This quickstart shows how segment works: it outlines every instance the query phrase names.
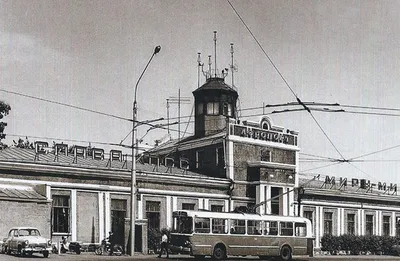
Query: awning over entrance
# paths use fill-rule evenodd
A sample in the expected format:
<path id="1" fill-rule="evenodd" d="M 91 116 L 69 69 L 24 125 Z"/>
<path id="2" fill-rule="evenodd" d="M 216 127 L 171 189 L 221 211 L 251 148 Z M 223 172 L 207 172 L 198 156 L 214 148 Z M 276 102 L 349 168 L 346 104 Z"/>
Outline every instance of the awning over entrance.
<path id="1" fill-rule="evenodd" d="M 42 195 L 35 190 L 34 187 L 22 185 L 8 184 L 1 184 L 0 182 L 0 200 L 12 201 L 33 202 L 47 202 L 47 198 L 43 195 Z"/>

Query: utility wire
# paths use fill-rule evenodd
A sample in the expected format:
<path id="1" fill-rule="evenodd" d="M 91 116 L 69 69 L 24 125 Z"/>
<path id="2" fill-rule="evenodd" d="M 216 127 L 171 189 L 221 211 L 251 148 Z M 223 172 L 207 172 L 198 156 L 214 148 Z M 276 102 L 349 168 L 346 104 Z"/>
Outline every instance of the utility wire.
<path id="1" fill-rule="evenodd" d="M 24 94 L 6 90 L 2 89 L 0 89 L 1 92 L 3 92 L 20 96 L 24 97 L 38 100 L 50 103 L 59 105 L 76 109 L 90 112 L 98 114 L 115 118 L 127 121 L 131 121 L 132 123 L 132 119 L 130 119 L 114 115 L 97 111 L 81 107 L 68 104 L 60 102 L 58 102 L 42 98 L 36 97 L 29 95 Z"/>
<path id="2" fill-rule="evenodd" d="M 331 144 L 344 161 L 344 157 L 327 134 L 319 123 L 311 112 L 307 105 L 303 103 L 293 90 L 283 75 L 269 56 L 262 46 L 258 40 L 247 25 L 243 19 L 235 8 L 230 1 L 231 0 L 227 0 L 227 1 L 241 21 L 253 38 L 262 51 L 274 68 L 291 92 L 296 99 L 298 103 L 304 107 L 309 113 L 317 125 Z"/>
<path id="3" fill-rule="evenodd" d="M 98 114 L 115 118 L 123 120 L 132 122 L 133 120 L 131 119 L 118 116 L 93 110 L 77 106 L 59 102 L 54 101 L 47 99 L 37 97 L 7 90 L 1 89 L 0 90 L 2 92 L 8 93 L 24 97 L 38 100 L 50 103 L 59 105 L 76 109 L 90 112 Z M 157 126 L 157 124 L 151 124 L 150 122 L 144 121 L 135 121 L 139 124 L 142 125 L 146 125 L 150 126 L 154 128 L 167 129 L 166 127 L 161 126 Z M 170 129 L 170 130 L 178 132 L 178 130 Z"/>

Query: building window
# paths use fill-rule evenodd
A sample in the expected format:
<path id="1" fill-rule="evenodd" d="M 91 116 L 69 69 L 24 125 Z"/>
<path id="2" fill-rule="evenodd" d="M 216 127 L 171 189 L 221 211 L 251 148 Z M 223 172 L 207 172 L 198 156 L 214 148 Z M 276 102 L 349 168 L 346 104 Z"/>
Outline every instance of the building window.
<path id="1" fill-rule="evenodd" d="M 232 114 L 233 109 L 232 111 L 232 104 L 226 103 L 224 103 L 223 106 L 223 115 L 226 116 L 230 117 L 234 116 Z"/>
<path id="2" fill-rule="evenodd" d="M 203 113 L 203 103 L 198 103 L 197 106 L 197 115 L 202 115 Z"/>
<path id="3" fill-rule="evenodd" d="M 355 235 L 355 214 L 351 213 L 350 213 L 348 214 L 347 215 L 347 234 L 351 235 Z"/>
<path id="4" fill-rule="evenodd" d="M 196 152 L 196 168 L 199 169 L 203 168 L 204 166 L 205 157 L 205 153 L 204 150 L 200 150 Z"/>
<path id="5" fill-rule="evenodd" d="M 388 216 L 383 216 L 383 235 L 386 236 L 390 236 L 390 218 L 392 217 Z"/>
<path id="6" fill-rule="evenodd" d="M 325 212 L 324 215 L 324 234 L 327 235 L 332 235 L 333 233 L 333 222 L 332 217 L 333 219 L 333 213 L 331 212 Z"/>
<path id="7" fill-rule="evenodd" d="M 303 216 L 311 221 L 311 224 L 313 224 L 313 211 L 304 211 L 303 214 Z"/>
<path id="8" fill-rule="evenodd" d="M 195 204 L 191 203 L 182 203 L 182 210 L 194 210 L 195 208 Z"/>
<path id="9" fill-rule="evenodd" d="M 53 232 L 60 233 L 69 233 L 70 231 L 70 225 L 69 227 L 70 221 L 70 197 L 68 196 L 58 196 L 54 195 L 53 198 Z"/>
<path id="10" fill-rule="evenodd" d="M 260 160 L 263 161 L 267 162 L 271 162 L 271 151 L 267 149 L 263 149 L 262 151 L 261 149 L 261 155 Z"/>
<path id="11" fill-rule="evenodd" d="M 146 204 L 146 217 L 148 221 L 148 228 L 150 229 L 160 230 L 160 212 L 161 204 L 160 202 L 152 201 L 147 201 Z"/>
<path id="12" fill-rule="evenodd" d="M 211 205 L 211 211 L 214 212 L 223 212 L 223 206 L 219 205 Z"/>
<path id="13" fill-rule="evenodd" d="M 271 187 L 271 198 L 274 198 L 272 199 L 271 200 L 271 214 L 275 214 L 279 215 L 280 213 L 280 198 L 282 197 L 278 196 L 281 194 L 281 188 L 277 187 Z"/>
<path id="14" fill-rule="evenodd" d="M 365 224 L 365 231 L 366 235 L 373 235 L 373 215 L 366 215 Z"/>
<path id="15" fill-rule="evenodd" d="M 223 168 L 225 165 L 224 155 L 224 151 L 223 148 L 217 148 L 216 151 L 216 165 L 221 168 Z"/>
<path id="16" fill-rule="evenodd" d="M 211 102 L 207 103 L 207 115 L 219 115 L 219 103 L 217 102 Z"/>

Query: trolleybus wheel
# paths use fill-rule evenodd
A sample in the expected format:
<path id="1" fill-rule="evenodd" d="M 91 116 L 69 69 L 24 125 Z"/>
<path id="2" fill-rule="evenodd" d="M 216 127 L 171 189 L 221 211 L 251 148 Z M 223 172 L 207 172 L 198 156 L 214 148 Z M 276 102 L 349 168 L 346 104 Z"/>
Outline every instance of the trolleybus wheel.
<path id="1" fill-rule="evenodd" d="M 217 260 L 221 260 L 225 259 L 226 255 L 226 252 L 224 246 L 220 245 L 217 245 L 214 249 L 213 254 L 213 258 Z"/>
<path id="2" fill-rule="evenodd" d="M 280 256 L 281 260 L 286 261 L 292 260 L 292 252 L 291 248 L 287 245 L 286 245 L 281 248 L 281 252 Z"/>

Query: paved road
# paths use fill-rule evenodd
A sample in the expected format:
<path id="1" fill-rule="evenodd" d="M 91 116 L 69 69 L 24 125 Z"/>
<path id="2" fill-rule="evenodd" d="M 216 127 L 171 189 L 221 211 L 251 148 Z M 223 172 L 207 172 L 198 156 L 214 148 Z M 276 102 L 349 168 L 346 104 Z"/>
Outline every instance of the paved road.
<path id="1" fill-rule="evenodd" d="M 22 261 L 32 260 L 36 261 L 40 260 L 44 261 L 44 260 L 75 261 L 88 261 L 107 260 L 116 261 L 120 260 L 125 261 L 153 261 L 162 261 L 171 260 L 175 261 L 179 260 L 186 261 L 194 261 L 194 258 L 189 256 L 174 255 L 170 257 L 170 259 L 161 258 L 161 259 L 153 255 L 135 255 L 134 257 L 126 256 L 99 256 L 92 253 L 82 253 L 81 255 L 71 254 L 63 254 L 59 255 L 55 254 L 50 254 L 50 258 L 43 258 L 43 255 L 35 254 L 31 257 L 23 257 L 11 256 L 3 254 L 0 254 L 0 261 Z M 367 256 L 327 256 L 305 257 L 295 257 L 292 261 L 307 261 L 346 260 L 356 261 L 369 260 L 383 260 L 387 261 L 392 260 L 400 261 L 400 257 L 390 256 L 376 256 L 371 255 Z M 233 257 L 228 259 L 234 261 L 245 260 L 249 261 L 256 260 L 260 259 L 257 257 L 251 257 L 241 258 Z M 212 261 L 212 258 L 206 258 L 205 261 Z"/>

